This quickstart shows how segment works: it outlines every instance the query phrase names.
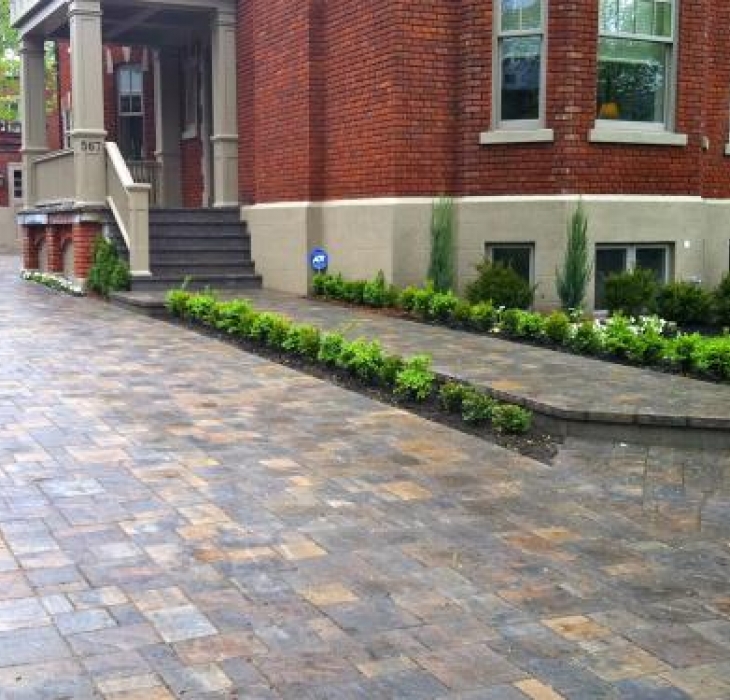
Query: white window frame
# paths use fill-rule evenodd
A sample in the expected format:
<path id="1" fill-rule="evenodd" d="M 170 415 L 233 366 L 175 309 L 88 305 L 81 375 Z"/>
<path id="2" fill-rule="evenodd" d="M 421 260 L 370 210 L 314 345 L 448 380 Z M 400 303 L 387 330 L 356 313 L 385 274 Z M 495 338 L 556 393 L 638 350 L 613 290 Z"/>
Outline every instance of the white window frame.
<path id="1" fill-rule="evenodd" d="M 22 207 L 24 198 L 24 187 L 25 185 L 23 173 L 23 167 L 21 163 L 9 163 L 7 167 L 8 189 L 8 201 L 11 207 Z M 16 188 L 18 181 L 18 177 L 20 182 L 20 191 L 18 196 Z"/>
<path id="2" fill-rule="evenodd" d="M 527 249 L 529 253 L 529 277 L 528 281 L 530 285 L 534 285 L 535 281 L 535 243 L 531 241 L 523 241 L 491 242 L 485 242 L 485 259 L 491 263 L 494 263 L 494 249 Z"/>
<path id="3" fill-rule="evenodd" d="M 672 34 L 669 38 L 639 33 L 621 32 L 606 32 L 601 25 L 600 13 L 601 9 L 600 4 L 604 0 L 599 0 L 599 16 L 598 35 L 599 45 L 601 38 L 621 39 L 650 42 L 667 46 L 669 51 L 669 56 L 666 67 L 664 105 L 664 122 L 645 122 L 621 120 L 602 119 L 596 115 L 594 134 L 600 130 L 614 131 L 671 132 L 675 129 L 678 57 L 679 18 L 680 0 L 668 0 L 672 6 Z M 686 138 L 674 143 L 665 142 L 669 145 L 686 145 Z M 599 136 L 591 140 L 602 141 Z M 621 141 L 625 140 L 619 136 L 616 140 Z M 597 46 L 597 67 L 598 65 L 598 44 Z M 640 0 L 632 0 L 636 3 Z"/>
<path id="4" fill-rule="evenodd" d="M 131 63 L 119 66 L 116 70 L 116 75 L 117 83 L 116 87 L 117 99 L 117 118 L 139 116 L 144 117 L 144 71 L 140 64 Z M 124 92 L 120 89 L 119 75 L 130 71 L 134 71 L 139 74 L 140 82 L 140 88 L 139 92 L 134 91 Z M 122 109 L 122 101 L 124 97 L 134 97 L 139 96 L 139 102 L 140 106 L 139 111 Z"/>
<path id="5" fill-rule="evenodd" d="M 494 4 L 495 10 L 494 14 L 495 18 L 493 49 L 493 91 L 492 130 L 497 131 L 521 131 L 527 134 L 543 129 L 545 124 L 546 102 L 547 63 L 548 50 L 547 26 L 548 4 L 547 0 L 539 0 L 541 7 L 541 22 L 539 28 L 524 30 L 502 30 L 502 0 L 495 0 Z M 502 120 L 502 48 L 504 39 L 513 37 L 537 37 L 541 38 L 539 100 L 538 115 L 537 119 L 509 120 Z M 524 140 L 553 140 L 528 137 Z"/>

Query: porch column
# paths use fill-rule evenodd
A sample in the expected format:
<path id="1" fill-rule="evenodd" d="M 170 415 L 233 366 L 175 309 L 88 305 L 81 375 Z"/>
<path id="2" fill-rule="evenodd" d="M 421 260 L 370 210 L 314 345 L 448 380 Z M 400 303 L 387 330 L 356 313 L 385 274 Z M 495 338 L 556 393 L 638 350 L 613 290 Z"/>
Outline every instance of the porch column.
<path id="1" fill-rule="evenodd" d="M 24 173 L 24 181 L 23 204 L 25 208 L 32 207 L 37 202 L 37 194 L 31 164 L 34 158 L 48 151 L 46 125 L 45 102 L 45 75 L 44 42 L 43 37 L 25 36 L 22 41 L 20 52 L 21 60 L 21 99 L 22 145 L 21 151 Z"/>
<path id="2" fill-rule="evenodd" d="M 159 196 L 161 205 L 167 207 L 180 207 L 182 203 L 181 183 L 180 124 L 180 83 L 179 54 L 175 51 L 162 49 L 154 53 L 154 78 L 156 145 L 155 157 L 159 167 Z"/>
<path id="3" fill-rule="evenodd" d="M 76 206 L 97 207 L 106 207 L 105 131 L 104 124 L 101 19 L 102 12 L 99 0 L 71 0 L 69 7 L 69 23 L 70 29 L 73 125 L 70 135 L 71 145 L 74 152 Z"/>
<path id="4" fill-rule="evenodd" d="M 236 206 L 239 204 L 238 181 L 238 144 L 236 68 L 237 64 L 236 49 L 236 13 L 218 10 L 214 16 L 212 30 L 212 82 L 213 128 L 211 138 L 213 154 L 213 175 L 214 207 Z"/>

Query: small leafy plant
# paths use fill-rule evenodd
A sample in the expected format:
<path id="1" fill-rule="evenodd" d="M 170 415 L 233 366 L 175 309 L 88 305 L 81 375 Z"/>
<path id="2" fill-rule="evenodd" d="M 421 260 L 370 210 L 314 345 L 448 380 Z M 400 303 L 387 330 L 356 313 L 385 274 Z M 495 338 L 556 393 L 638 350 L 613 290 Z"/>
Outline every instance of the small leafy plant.
<path id="1" fill-rule="evenodd" d="M 522 434 L 526 433 L 530 430 L 532 423 L 532 413 L 528 410 L 518 406 L 509 404 L 499 404 L 493 408 L 492 415 L 492 422 L 494 429 L 501 433 L 514 434 Z"/>
<path id="2" fill-rule="evenodd" d="M 403 368 L 396 376 L 394 391 L 397 396 L 418 401 L 425 401 L 432 393 L 435 380 L 435 376 L 431 369 L 431 358 L 426 355 L 417 355 L 405 361 Z"/>
<path id="3" fill-rule="evenodd" d="M 92 264 L 89 270 L 87 284 L 89 288 L 107 298 L 112 291 L 127 290 L 130 286 L 131 279 L 128 265 L 120 258 L 115 245 L 103 236 L 98 236 L 94 243 L 92 255 Z"/>

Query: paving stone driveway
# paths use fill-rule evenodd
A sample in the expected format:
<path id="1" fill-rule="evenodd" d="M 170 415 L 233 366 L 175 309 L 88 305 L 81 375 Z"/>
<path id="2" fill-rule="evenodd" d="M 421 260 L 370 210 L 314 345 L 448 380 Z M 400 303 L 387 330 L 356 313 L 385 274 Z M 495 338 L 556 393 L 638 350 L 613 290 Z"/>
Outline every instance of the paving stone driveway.
<path id="1" fill-rule="evenodd" d="M 0 261 L 0 698 L 98 698 L 153 700 L 165 698 L 404 699 L 498 700 L 730 698 L 730 460 L 729 455 L 570 442 L 551 468 L 248 355 L 218 342 L 99 303 L 60 296 L 14 278 L 11 260 Z"/>

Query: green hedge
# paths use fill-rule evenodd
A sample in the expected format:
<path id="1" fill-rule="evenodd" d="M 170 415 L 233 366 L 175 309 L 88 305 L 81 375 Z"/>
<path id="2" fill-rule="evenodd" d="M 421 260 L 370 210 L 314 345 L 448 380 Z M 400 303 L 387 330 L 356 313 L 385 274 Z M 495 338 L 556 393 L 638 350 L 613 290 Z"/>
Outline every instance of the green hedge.
<path id="1" fill-rule="evenodd" d="M 236 338 L 245 339 L 251 342 L 322 365 L 344 371 L 363 385 L 380 387 L 393 393 L 397 398 L 423 402 L 435 395 L 438 382 L 431 368 L 431 358 L 426 355 L 418 355 L 408 358 L 387 354 L 378 341 L 362 339 L 349 341 L 337 332 L 322 332 L 314 326 L 294 323 L 284 315 L 255 309 L 247 300 L 220 301 L 210 292 L 194 293 L 181 289 L 175 289 L 167 293 L 166 305 L 170 313 L 175 317 L 200 323 Z M 479 421 L 471 421 L 465 414 L 464 419 L 470 422 L 490 423 L 496 431 L 511 434 L 526 433 L 531 426 L 532 416 L 531 412 L 516 406 L 498 403 L 466 384 L 449 383 L 465 395 L 477 395 L 490 405 L 489 414 Z"/>
<path id="2" fill-rule="evenodd" d="M 387 289 L 387 295 L 378 297 L 378 304 L 397 308 L 413 318 L 482 333 L 498 333 L 509 338 L 560 347 L 576 353 L 629 362 L 641 366 L 666 368 L 719 381 L 730 381 L 730 338 L 728 334 L 716 337 L 680 334 L 669 338 L 665 333 L 665 323 L 656 317 L 633 319 L 618 313 L 604 323 L 589 321 L 573 322 L 566 314 L 558 311 L 548 315 L 512 308 L 497 308 L 490 300 L 472 304 L 450 292 L 440 294 L 429 284 L 424 287 L 410 287 L 400 290 L 386 286 L 381 274 L 374 282 L 345 280 L 341 275 L 316 275 L 314 282 L 314 294 L 325 298 L 348 301 L 359 298 L 355 303 L 375 306 L 353 291 L 375 284 L 382 289 Z M 698 294 L 687 289 L 685 285 L 670 285 L 661 299 L 666 308 L 673 307 L 684 312 L 683 320 L 688 319 L 687 309 L 697 308 L 705 314 L 707 306 L 702 293 Z M 715 292 L 714 308 L 721 308 L 720 299 L 730 298 L 730 276 Z"/>

